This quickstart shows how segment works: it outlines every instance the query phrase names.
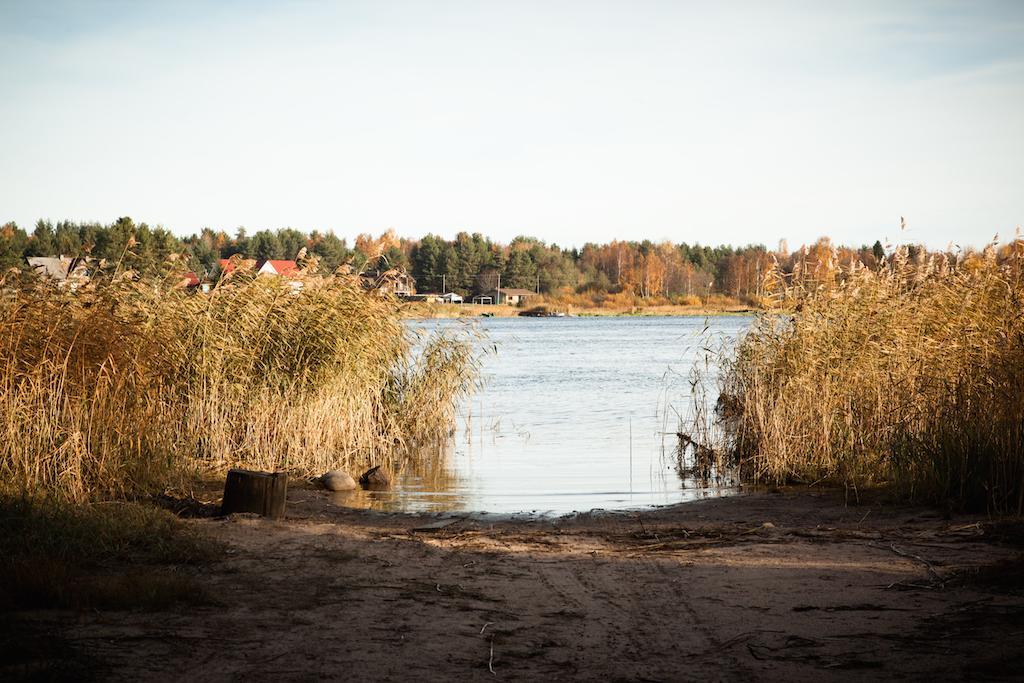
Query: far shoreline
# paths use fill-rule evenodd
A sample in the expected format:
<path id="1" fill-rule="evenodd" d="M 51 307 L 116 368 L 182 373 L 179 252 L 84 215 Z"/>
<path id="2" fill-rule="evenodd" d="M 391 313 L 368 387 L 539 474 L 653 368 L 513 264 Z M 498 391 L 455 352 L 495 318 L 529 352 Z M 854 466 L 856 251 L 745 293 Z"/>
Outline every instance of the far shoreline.
<path id="1" fill-rule="evenodd" d="M 616 308 L 560 306 L 555 304 L 548 306 L 553 310 L 566 312 L 569 317 L 696 317 L 758 315 L 763 310 L 742 305 L 734 306 L 707 307 L 674 305 L 662 305 Z M 425 320 L 434 319 L 465 319 L 485 317 L 497 317 L 506 318 L 519 317 L 520 313 L 529 309 L 508 305 L 458 304 L 441 304 L 413 303 L 402 305 L 401 316 L 405 319 Z"/>

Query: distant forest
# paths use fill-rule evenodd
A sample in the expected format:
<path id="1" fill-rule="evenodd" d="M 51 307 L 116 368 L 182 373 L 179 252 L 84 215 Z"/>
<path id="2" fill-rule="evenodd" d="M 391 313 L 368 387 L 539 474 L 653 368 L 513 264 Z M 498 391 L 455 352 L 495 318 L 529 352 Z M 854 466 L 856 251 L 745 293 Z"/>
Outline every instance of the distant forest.
<path id="1" fill-rule="evenodd" d="M 604 244 L 587 243 L 581 248 L 564 248 L 529 237 L 517 237 L 508 244 L 497 243 L 478 233 L 459 232 L 452 241 L 430 234 L 416 240 L 399 237 L 391 230 L 379 236 L 359 235 L 352 245 L 330 232 L 302 232 L 294 229 L 264 230 L 250 234 L 241 227 L 233 235 L 205 228 L 199 233 L 181 239 L 163 227 L 152 227 L 125 217 L 110 224 L 38 221 L 31 233 L 10 222 L 0 227 L 0 268 L 26 267 L 26 256 L 90 256 L 117 262 L 145 274 L 159 272 L 171 254 L 185 254 L 190 268 L 201 277 L 217 277 L 219 260 L 236 254 L 255 259 L 294 259 L 302 248 L 318 259 L 321 271 L 329 272 L 347 263 L 356 271 L 400 269 L 414 276 L 418 292 L 454 291 L 466 297 L 495 287 L 500 279 L 501 286 L 527 289 L 546 294 L 614 294 L 622 292 L 641 297 L 688 297 L 718 294 L 739 298 L 760 297 L 764 274 L 777 262 L 790 271 L 802 262 L 840 259 L 840 263 L 858 262 L 873 268 L 886 253 L 882 245 L 834 248 L 827 238 L 791 254 L 783 243 L 774 251 L 761 244 L 738 247 L 649 241 L 614 241 Z"/>

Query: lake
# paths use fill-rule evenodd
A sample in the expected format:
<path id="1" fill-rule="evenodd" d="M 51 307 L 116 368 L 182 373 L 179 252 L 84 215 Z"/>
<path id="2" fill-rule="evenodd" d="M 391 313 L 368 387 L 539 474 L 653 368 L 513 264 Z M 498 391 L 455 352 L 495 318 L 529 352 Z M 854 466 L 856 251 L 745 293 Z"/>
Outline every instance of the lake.
<path id="1" fill-rule="evenodd" d="M 695 362 L 703 363 L 704 349 L 731 342 L 751 324 L 751 316 L 717 316 L 713 317 L 635 317 L 487 318 L 474 320 L 496 348 L 482 358 L 483 387 L 460 410 L 457 432 L 444 470 L 429 477 L 403 476 L 391 491 L 333 494 L 337 504 L 395 511 L 438 511 L 557 514 L 596 509 L 628 509 L 670 504 L 709 495 L 726 495 L 728 490 L 703 488 L 679 478 L 674 454 L 679 413 L 686 416 L 691 399 L 688 377 Z M 410 322 L 414 328 L 427 331 L 471 323 L 432 320 Z"/>

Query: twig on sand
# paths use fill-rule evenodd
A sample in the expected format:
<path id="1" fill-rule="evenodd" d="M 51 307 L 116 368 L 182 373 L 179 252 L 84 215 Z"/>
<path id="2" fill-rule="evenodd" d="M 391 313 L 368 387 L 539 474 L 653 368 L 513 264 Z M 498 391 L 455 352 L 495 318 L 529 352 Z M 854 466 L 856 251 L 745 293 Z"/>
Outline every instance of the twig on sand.
<path id="1" fill-rule="evenodd" d="M 648 533 L 643 522 L 642 517 L 639 513 L 635 515 L 641 529 L 641 535 L 644 537 L 648 537 Z"/>
<path id="2" fill-rule="evenodd" d="M 493 622 L 486 622 L 481 629 L 480 634 L 482 635 L 487 627 L 493 624 Z"/>
<path id="3" fill-rule="evenodd" d="M 930 562 L 919 556 L 899 549 L 895 544 L 891 544 L 892 551 L 902 556 L 913 559 L 923 564 L 927 569 L 930 575 L 937 581 L 941 583 L 944 579 Z"/>
<path id="4" fill-rule="evenodd" d="M 916 561 L 924 565 L 933 579 L 938 583 L 944 583 L 945 580 L 934 567 L 930 562 L 919 556 L 900 549 L 894 543 L 890 545 L 889 549 L 896 554 Z M 879 548 L 881 547 L 869 542 L 870 546 Z"/>
<path id="5" fill-rule="evenodd" d="M 900 581 L 887 584 L 886 589 L 891 589 L 895 588 L 903 590 L 917 589 L 922 590 L 934 590 L 936 586 L 928 584 L 922 584 Z"/>

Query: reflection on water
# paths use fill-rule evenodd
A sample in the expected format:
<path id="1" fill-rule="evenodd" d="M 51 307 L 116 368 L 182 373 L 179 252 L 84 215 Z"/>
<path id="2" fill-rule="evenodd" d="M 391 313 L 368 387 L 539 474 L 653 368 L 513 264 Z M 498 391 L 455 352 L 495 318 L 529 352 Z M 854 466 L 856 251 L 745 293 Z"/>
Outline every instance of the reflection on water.
<path id="1" fill-rule="evenodd" d="M 733 339 L 750 325 L 751 317 L 600 318 L 494 318 L 478 321 L 498 350 L 483 360 L 484 387 L 461 409 L 458 430 L 444 469 L 427 475 L 406 473 L 391 491 L 332 494 L 335 504 L 387 510 L 427 512 L 563 513 L 596 509 L 622 509 L 674 503 L 707 495 L 727 494 L 686 486 L 676 473 L 673 452 L 678 414 L 686 414 L 689 397 L 688 376 L 693 363 L 704 356 L 701 347 Z M 428 331 L 461 323 L 450 321 L 418 321 L 410 324 Z"/>

